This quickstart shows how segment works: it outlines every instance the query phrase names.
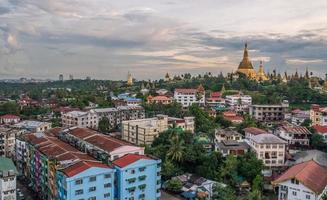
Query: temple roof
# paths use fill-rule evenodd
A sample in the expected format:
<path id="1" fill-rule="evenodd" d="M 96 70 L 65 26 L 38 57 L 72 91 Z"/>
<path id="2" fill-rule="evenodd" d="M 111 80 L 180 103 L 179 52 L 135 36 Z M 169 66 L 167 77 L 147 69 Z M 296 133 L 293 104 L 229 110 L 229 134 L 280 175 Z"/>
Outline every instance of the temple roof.
<path id="1" fill-rule="evenodd" d="M 253 69 L 253 66 L 249 58 L 248 50 L 247 47 L 247 43 L 245 43 L 244 54 L 243 53 L 243 58 L 239 65 L 238 69 Z"/>

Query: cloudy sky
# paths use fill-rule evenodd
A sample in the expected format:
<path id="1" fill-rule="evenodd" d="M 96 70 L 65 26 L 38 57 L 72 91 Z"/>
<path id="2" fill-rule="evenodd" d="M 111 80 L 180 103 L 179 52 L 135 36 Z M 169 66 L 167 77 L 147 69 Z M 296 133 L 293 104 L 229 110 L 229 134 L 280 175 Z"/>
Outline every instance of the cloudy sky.
<path id="1" fill-rule="evenodd" d="M 211 72 L 217 74 L 221 71 L 230 72 L 236 69 L 241 59 L 245 40 L 249 43 L 250 53 L 253 63 L 257 67 L 260 60 L 264 60 L 266 70 L 271 72 L 274 68 L 281 72 L 287 71 L 303 71 L 307 67 L 317 75 L 323 76 L 327 71 L 327 0 L 306 1 L 300 0 L 192 0 L 0 0 L 0 78 L 17 78 L 21 77 L 50 78 L 56 79 L 61 72 L 66 78 L 70 74 L 77 78 L 83 78 L 87 76 L 102 79 L 125 79 L 129 70 L 136 79 L 153 79 L 163 77 L 165 73 L 178 74 L 186 72 L 197 73 Z"/>

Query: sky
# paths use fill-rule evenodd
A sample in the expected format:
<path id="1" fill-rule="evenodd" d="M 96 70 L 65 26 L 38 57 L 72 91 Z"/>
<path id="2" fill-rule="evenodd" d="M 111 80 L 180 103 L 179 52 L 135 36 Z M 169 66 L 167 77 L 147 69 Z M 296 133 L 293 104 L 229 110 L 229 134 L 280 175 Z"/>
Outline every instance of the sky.
<path id="1" fill-rule="evenodd" d="M 260 60 L 264 61 L 265 70 L 270 73 L 275 69 L 280 73 L 297 71 L 302 72 L 308 67 L 315 75 L 323 77 L 327 72 L 327 0 L 306 1 L 298 0 L 172 0 L 0 0 L 0 78 L 16 78 L 25 77 L 57 79 L 60 73 L 67 79 L 70 73 L 76 78 L 84 78 L 88 76 L 98 79 L 126 80 L 128 71 L 138 80 L 156 79 L 163 78 L 167 72 L 173 75 L 185 73 L 200 74 L 210 71 L 214 74 L 231 72 L 236 70 L 242 58 L 244 43 L 248 42 L 250 57 L 257 70 Z"/>

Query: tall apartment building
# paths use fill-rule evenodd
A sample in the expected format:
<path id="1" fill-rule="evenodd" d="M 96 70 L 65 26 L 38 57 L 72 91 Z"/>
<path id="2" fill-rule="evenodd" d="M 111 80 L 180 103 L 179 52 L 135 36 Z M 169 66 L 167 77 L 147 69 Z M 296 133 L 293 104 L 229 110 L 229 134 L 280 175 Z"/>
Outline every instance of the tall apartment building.
<path id="1" fill-rule="evenodd" d="M 284 100 L 281 104 L 277 105 L 251 105 L 249 111 L 250 116 L 251 116 L 257 120 L 263 122 L 269 122 L 276 121 L 280 121 L 285 119 L 285 115 L 288 111 L 289 105 L 288 101 Z"/>
<path id="2" fill-rule="evenodd" d="M 8 158 L 0 157 L 0 200 L 16 200 L 16 178 L 17 174 L 18 174 L 15 166 L 12 160 Z"/>
<path id="3" fill-rule="evenodd" d="M 114 160 L 127 154 L 133 154 L 144 155 L 144 147 L 140 147 L 124 141 L 112 137 L 107 135 L 102 134 L 94 130 L 86 128 L 73 127 L 73 128 L 62 130 L 58 136 L 62 140 L 72 145 L 83 152 L 87 152 L 95 158 L 104 162 L 110 162 Z"/>
<path id="4" fill-rule="evenodd" d="M 160 164 L 160 160 L 143 155 L 143 148 L 134 146 L 122 141 L 120 142 L 115 139 L 111 140 L 108 136 L 99 134 L 92 130 L 85 128 L 76 128 L 64 130 L 59 128 L 50 130 L 45 133 L 28 134 L 21 136 L 21 140 L 25 141 L 25 146 L 27 150 L 26 163 L 27 177 L 33 190 L 38 194 L 41 199 L 75 200 L 79 199 L 91 200 L 100 199 L 106 200 L 121 199 L 117 197 L 127 193 L 135 199 L 140 199 L 145 194 L 150 197 L 154 194 L 158 195 L 158 187 L 160 190 Z M 129 176 L 128 170 L 134 168 L 133 175 L 139 179 L 134 181 L 139 184 L 134 186 L 126 180 L 120 178 Z M 73 146 L 83 147 L 82 152 Z M 118 156 L 110 153 L 117 152 Z M 137 192 L 128 192 L 134 189 Z M 132 152 L 130 147 L 135 148 Z M 107 161 L 108 165 L 103 161 Z"/>
<path id="5" fill-rule="evenodd" d="M 15 137 L 20 135 L 21 133 L 22 135 L 22 131 L 15 129 L 10 128 L 0 127 L 0 156 L 9 157 L 11 157 L 15 155 Z"/>
<path id="6" fill-rule="evenodd" d="M 174 118 L 170 118 L 166 115 L 157 115 L 157 117 L 144 119 L 125 121 L 122 122 L 122 139 L 137 145 L 146 144 L 150 145 L 157 136 L 162 132 L 166 131 L 171 125 L 175 124 L 182 129 L 187 131 L 194 132 L 194 117 L 185 117 L 184 119 Z"/>
<path id="7" fill-rule="evenodd" d="M 191 89 L 179 88 L 175 89 L 174 94 L 174 100 L 182 105 L 183 108 L 186 108 L 192 105 L 193 104 L 205 105 L 205 92 L 202 86 L 197 89 Z"/>
<path id="8" fill-rule="evenodd" d="M 276 167 L 283 166 L 285 161 L 285 154 L 287 142 L 272 134 L 267 133 L 269 134 L 260 134 L 252 136 L 248 141 L 249 144 L 256 154 L 257 158 L 263 161 L 264 165 L 267 167 Z"/>
<path id="9" fill-rule="evenodd" d="M 161 195 L 160 191 L 161 183 L 161 174 L 160 176 L 161 168 L 161 161 L 155 158 L 143 155 L 128 154 L 113 161 L 113 163 L 117 171 L 116 175 L 117 179 L 117 184 L 120 186 L 117 191 L 117 199 L 129 199 L 148 200 L 146 199 L 157 200 Z"/>
<path id="10" fill-rule="evenodd" d="M 92 128 L 96 129 L 98 126 L 98 118 L 97 114 L 93 111 L 92 110 L 87 112 L 79 111 L 73 111 L 65 113 L 63 113 L 61 117 L 62 119 L 62 126 L 65 127 L 74 127 L 72 126 L 85 127 Z"/>
<path id="11" fill-rule="evenodd" d="M 240 93 L 239 94 L 233 95 L 227 95 L 225 98 L 226 105 L 230 107 L 233 110 L 237 112 L 244 112 L 248 111 L 250 105 L 252 105 L 252 97 L 248 95 L 244 95 Z"/>
<path id="12" fill-rule="evenodd" d="M 323 108 L 320 107 L 320 105 L 314 104 L 312 106 L 311 104 L 310 114 L 310 118 L 312 122 L 312 125 L 317 125 L 326 126 L 327 124 L 327 107 Z"/>
<path id="13" fill-rule="evenodd" d="M 99 122 L 102 118 L 106 117 L 109 120 L 110 128 L 111 129 L 116 127 L 120 125 L 122 121 L 129 120 L 143 119 L 145 116 L 145 111 L 143 107 L 141 106 L 119 106 L 115 108 L 103 108 L 93 109 L 93 111 L 97 114 Z"/>

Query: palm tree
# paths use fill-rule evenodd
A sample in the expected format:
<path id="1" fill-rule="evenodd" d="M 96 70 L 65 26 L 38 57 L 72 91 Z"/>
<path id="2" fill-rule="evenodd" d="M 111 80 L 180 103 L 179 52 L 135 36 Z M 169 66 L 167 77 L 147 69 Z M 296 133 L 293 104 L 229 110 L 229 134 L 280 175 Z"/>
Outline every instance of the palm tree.
<path id="1" fill-rule="evenodd" d="M 173 160 L 171 161 L 175 161 L 179 162 L 182 161 L 185 147 L 184 146 L 184 141 L 181 139 L 180 139 L 178 135 L 176 135 L 171 138 L 171 145 L 167 153 L 167 158 Z"/>

